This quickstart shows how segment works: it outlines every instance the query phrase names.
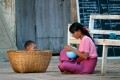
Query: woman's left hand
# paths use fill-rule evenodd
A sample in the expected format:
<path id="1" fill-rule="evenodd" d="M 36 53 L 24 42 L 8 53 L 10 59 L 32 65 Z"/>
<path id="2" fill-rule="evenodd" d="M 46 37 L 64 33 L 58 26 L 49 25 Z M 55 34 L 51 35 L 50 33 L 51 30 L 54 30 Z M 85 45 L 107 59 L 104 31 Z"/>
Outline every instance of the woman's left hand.
<path id="1" fill-rule="evenodd" d="M 71 46 L 67 45 L 65 45 L 64 48 L 66 51 L 72 51 L 73 49 Z"/>

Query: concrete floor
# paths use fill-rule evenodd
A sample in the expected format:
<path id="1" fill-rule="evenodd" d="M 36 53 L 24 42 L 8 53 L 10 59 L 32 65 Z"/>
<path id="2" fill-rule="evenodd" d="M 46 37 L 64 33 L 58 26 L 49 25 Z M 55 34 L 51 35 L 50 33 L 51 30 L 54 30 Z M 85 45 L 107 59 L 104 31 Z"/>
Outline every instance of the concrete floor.
<path id="1" fill-rule="evenodd" d="M 84 74 L 85 75 L 81 74 L 83 75 L 79 74 L 61 74 L 61 73 L 58 68 L 57 65 L 59 64 L 58 61 L 58 56 L 53 56 L 50 63 L 48 68 L 46 72 L 44 73 L 17 73 L 13 72 L 13 71 L 9 62 L 2 62 L 1 60 L 0 65 L 0 80 L 120 80 L 120 60 L 108 60 L 107 63 L 107 72 L 104 76 L 100 74 L 101 72 L 100 73 L 101 65 L 101 60 L 98 60 L 97 66 L 95 70 L 94 74 L 86 74 L 88 75 Z"/>

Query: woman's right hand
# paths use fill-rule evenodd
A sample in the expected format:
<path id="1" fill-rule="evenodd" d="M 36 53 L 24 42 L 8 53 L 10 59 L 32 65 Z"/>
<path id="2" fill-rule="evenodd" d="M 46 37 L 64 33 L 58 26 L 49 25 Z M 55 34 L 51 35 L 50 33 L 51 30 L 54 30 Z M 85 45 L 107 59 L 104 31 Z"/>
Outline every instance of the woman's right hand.
<path id="1" fill-rule="evenodd" d="M 64 48 L 66 51 L 72 51 L 73 49 L 71 46 L 67 45 L 65 45 Z"/>

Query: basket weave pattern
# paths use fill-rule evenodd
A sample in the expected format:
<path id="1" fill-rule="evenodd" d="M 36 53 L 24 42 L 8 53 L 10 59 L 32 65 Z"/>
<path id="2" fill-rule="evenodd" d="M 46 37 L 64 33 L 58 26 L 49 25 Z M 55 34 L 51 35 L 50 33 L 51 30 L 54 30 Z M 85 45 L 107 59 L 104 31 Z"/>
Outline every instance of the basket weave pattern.
<path id="1" fill-rule="evenodd" d="M 15 73 L 16 72 L 24 73 L 29 72 L 46 72 L 48 66 L 50 62 L 52 55 L 52 51 L 48 50 L 42 50 L 32 51 L 34 52 L 27 51 L 13 50 L 9 50 L 8 52 L 7 50 L 9 60 L 12 67 Z"/>

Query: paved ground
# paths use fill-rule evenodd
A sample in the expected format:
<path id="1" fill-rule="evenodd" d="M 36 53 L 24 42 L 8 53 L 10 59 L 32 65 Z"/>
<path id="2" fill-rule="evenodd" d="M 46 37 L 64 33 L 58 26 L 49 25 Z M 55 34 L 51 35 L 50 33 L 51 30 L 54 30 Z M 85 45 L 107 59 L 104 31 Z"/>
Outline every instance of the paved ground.
<path id="1" fill-rule="evenodd" d="M 2 62 L 1 60 L 0 65 L 0 80 L 120 80 L 120 60 L 108 60 L 107 73 L 107 74 L 103 76 L 103 75 L 100 74 L 101 64 L 101 60 L 98 61 L 97 66 L 95 70 L 94 74 L 82 75 L 78 74 L 80 75 L 66 74 L 61 74 L 58 68 L 57 69 L 58 61 L 58 56 L 53 56 L 51 60 L 50 64 L 47 70 L 47 72 L 43 73 L 18 73 L 13 72 L 12 68 L 11 67 L 9 62 Z"/>

